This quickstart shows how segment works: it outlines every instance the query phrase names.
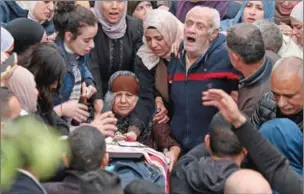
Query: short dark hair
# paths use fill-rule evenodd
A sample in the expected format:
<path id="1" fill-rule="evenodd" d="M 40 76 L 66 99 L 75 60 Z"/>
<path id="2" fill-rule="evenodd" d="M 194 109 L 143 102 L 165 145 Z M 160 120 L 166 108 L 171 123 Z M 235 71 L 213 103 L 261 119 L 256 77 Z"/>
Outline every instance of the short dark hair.
<path id="1" fill-rule="evenodd" d="M 71 157 L 70 168 L 73 170 L 88 172 L 94 170 L 96 170 L 100 168 L 102 161 L 106 152 L 106 147 L 105 138 L 103 134 L 96 128 L 92 126 L 88 125 L 84 125 L 77 128 L 71 132 L 68 139 L 71 150 Z"/>
<path id="2" fill-rule="evenodd" d="M 213 155 L 220 157 L 232 157 L 237 155 L 241 153 L 243 147 L 242 146 L 237 137 L 233 132 L 231 129 L 232 129 L 232 125 L 224 119 L 224 117 L 219 113 L 213 117 L 213 118 L 210 125 L 210 148 Z"/>
<path id="3" fill-rule="evenodd" d="M 126 186 L 124 190 L 124 194 L 160 194 L 165 194 L 165 190 L 158 185 L 152 182 L 144 180 L 134 180 Z"/>
<path id="4" fill-rule="evenodd" d="M 75 1 L 58 1 L 56 7 L 55 12 L 53 20 L 54 26 L 57 32 L 58 32 L 58 36 L 63 40 L 64 38 L 65 32 L 70 32 L 73 34 L 73 38 L 76 39 L 81 33 L 79 29 L 86 26 L 95 26 L 98 22 L 95 15 L 88 9 L 80 5 L 77 5 Z"/>
<path id="5" fill-rule="evenodd" d="M 265 51 L 263 39 L 262 35 L 259 29 L 254 24 L 240 23 L 241 24 L 236 24 L 231 27 L 227 30 L 227 34 L 226 39 L 227 45 L 230 50 L 240 55 L 246 64 L 253 64 L 258 62 L 262 60 L 265 55 Z"/>
<path id="6" fill-rule="evenodd" d="M 103 169 L 99 169 L 99 170 L 89 172 L 85 174 L 80 177 L 80 194 L 93 194 L 97 193 L 108 194 L 116 194 L 123 193 L 123 190 L 122 190 L 120 177 L 115 173 L 113 172 L 109 172 Z"/>

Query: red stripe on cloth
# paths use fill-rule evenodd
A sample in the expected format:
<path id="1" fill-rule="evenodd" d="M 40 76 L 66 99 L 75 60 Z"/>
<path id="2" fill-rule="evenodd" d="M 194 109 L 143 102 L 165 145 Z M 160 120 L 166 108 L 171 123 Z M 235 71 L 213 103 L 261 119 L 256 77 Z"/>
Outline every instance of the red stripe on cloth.
<path id="1" fill-rule="evenodd" d="M 238 80 L 239 78 L 240 77 L 236 74 L 229 72 L 217 72 L 213 73 L 197 73 L 188 75 L 188 77 L 187 79 L 185 73 L 178 73 L 174 74 L 173 79 L 174 80 L 171 80 L 170 74 L 167 78 L 168 81 L 182 81 L 188 80 L 195 81 L 205 80 L 216 79 L 225 79 Z"/>

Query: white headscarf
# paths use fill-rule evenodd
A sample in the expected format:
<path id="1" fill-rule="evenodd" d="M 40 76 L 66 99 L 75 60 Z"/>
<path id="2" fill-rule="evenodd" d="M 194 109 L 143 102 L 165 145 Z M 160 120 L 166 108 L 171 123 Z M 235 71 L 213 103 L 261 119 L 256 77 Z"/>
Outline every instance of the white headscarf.
<path id="1" fill-rule="evenodd" d="M 1 27 L 1 52 L 6 52 L 11 48 L 14 43 L 14 38 L 12 36 L 5 28 Z"/>
<path id="2" fill-rule="evenodd" d="M 118 39 L 124 36 L 127 26 L 126 22 L 127 8 L 127 1 L 123 1 L 125 4 L 125 8 L 123 16 L 121 18 L 117 24 L 113 24 L 109 23 L 105 17 L 104 17 L 101 9 L 101 5 L 102 1 L 95 1 L 94 10 L 94 12 L 99 22 L 101 23 L 103 31 L 104 31 L 107 36 L 111 39 Z"/>
<path id="3" fill-rule="evenodd" d="M 297 20 L 303 23 L 303 3 L 301 0 L 293 9 L 290 15 L 290 17 L 292 17 Z"/>
<path id="4" fill-rule="evenodd" d="M 183 30 L 184 26 L 174 15 L 167 11 L 159 9 L 155 9 L 148 12 L 143 21 L 144 26 L 144 34 L 149 27 L 153 27 L 157 29 L 162 35 L 166 41 L 169 47 L 171 48 L 172 44 L 177 40 L 181 40 L 183 37 Z M 148 46 L 147 43 L 145 36 L 143 36 L 143 39 L 144 45 L 140 47 L 140 48 L 137 53 L 137 54 L 142 60 L 145 66 L 150 70 L 157 65 L 160 60 L 160 57 L 156 56 Z M 169 51 L 167 58 L 166 56 L 167 61 L 168 60 L 170 53 Z"/>
<path id="5" fill-rule="evenodd" d="M 35 18 L 35 17 L 33 13 L 34 11 L 34 9 L 38 1 L 16 1 L 16 2 L 21 8 L 29 11 L 28 14 L 28 18 L 37 22 L 39 21 Z"/>

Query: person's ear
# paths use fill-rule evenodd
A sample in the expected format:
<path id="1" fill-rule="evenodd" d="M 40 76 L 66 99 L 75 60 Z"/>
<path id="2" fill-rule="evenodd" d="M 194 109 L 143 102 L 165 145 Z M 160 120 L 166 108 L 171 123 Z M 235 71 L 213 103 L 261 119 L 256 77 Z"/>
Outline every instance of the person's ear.
<path id="1" fill-rule="evenodd" d="M 105 153 L 104 157 L 101 164 L 101 168 L 103 169 L 108 165 L 109 161 L 109 154 L 107 153 Z"/>
<path id="2" fill-rule="evenodd" d="M 211 38 L 210 42 L 211 42 L 216 39 L 219 33 L 219 29 L 215 29 L 212 31 Z"/>
<path id="3" fill-rule="evenodd" d="M 205 144 L 206 148 L 211 155 L 210 142 L 210 135 L 208 134 L 206 135 L 204 141 L 205 139 Z"/>
<path id="4" fill-rule="evenodd" d="M 62 153 L 62 157 L 63 161 L 65 167 L 68 168 L 69 166 L 69 158 L 66 153 Z"/>
<path id="5" fill-rule="evenodd" d="M 74 35 L 70 32 L 65 32 L 64 36 L 64 40 L 67 40 L 65 41 L 70 42 L 72 40 L 73 36 Z"/>
<path id="6" fill-rule="evenodd" d="M 248 153 L 248 152 L 246 148 L 242 148 L 242 152 L 241 152 L 244 157 L 246 157 Z"/>

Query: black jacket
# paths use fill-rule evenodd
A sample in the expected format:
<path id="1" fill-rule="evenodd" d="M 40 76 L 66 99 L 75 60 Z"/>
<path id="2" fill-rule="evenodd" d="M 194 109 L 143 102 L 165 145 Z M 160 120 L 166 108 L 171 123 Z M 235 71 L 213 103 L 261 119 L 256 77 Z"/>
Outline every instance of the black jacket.
<path id="1" fill-rule="evenodd" d="M 62 182 L 44 183 L 43 186 L 47 192 L 49 194 L 79 194 L 80 192 L 80 176 L 84 174 L 84 173 L 73 171 L 68 171 L 66 176 Z"/>
<path id="2" fill-rule="evenodd" d="M 284 115 L 277 106 L 276 101 L 275 103 L 274 97 L 272 92 L 268 92 L 260 99 L 257 105 L 257 107 L 251 118 L 251 123 L 258 129 L 260 128 L 262 124 L 270 120 L 277 118 L 287 118 L 291 120 L 297 124 L 302 131 L 303 131 L 303 110 L 298 113 L 294 115 L 288 116 Z"/>
<path id="3" fill-rule="evenodd" d="M 120 70 L 127 70 L 133 72 L 134 68 L 135 60 L 137 51 L 143 43 L 142 41 L 143 33 L 143 27 L 141 21 L 130 16 L 126 16 L 127 27 L 125 35 L 121 38 L 112 40 L 104 33 L 102 27 L 100 23 L 98 25 L 98 30 L 97 34 L 94 38 L 95 46 L 90 55 L 89 67 L 95 79 L 97 87 L 97 92 L 96 97 L 101 100 L 108 88 L 108 81 L 112 74 Z"/>
<path id="4" fill-rule="evenodd" d="M 234 172 L 238 170 L 239 168 L 233 161 L 229 160 L 215 160 L 211 159 L 203 144 L 200 144 L 194 148 L 179 160 L 176 165 L 171 175 L 170 186 L 170 193 L 173 194 L 223 194 L 226 179 Z"/>
<path id="5" fill-rule="evenodd" d="M 16 178 L 11 188 L 8 192 L 2 192 L 0 193 L 7 194 L 47 194 L 46 192 L 36 178 L 35 178 L 28 172 L 23 170 L 19 170 Z"/>
<path id="6" fill-rule="evenodd" d="M 273 189 L 282 194 L 303 194 L 303 177 L 298 175 L 291 169 L 288 161 L 270 142 L 265 139 L 251 123 L 248 121 L 238 128 L 233 130 L 242 145 L 247 149 L 249 154 L 253 161 L 258 167 L 260 171 L 264 176 L 270 184 Z"/>

